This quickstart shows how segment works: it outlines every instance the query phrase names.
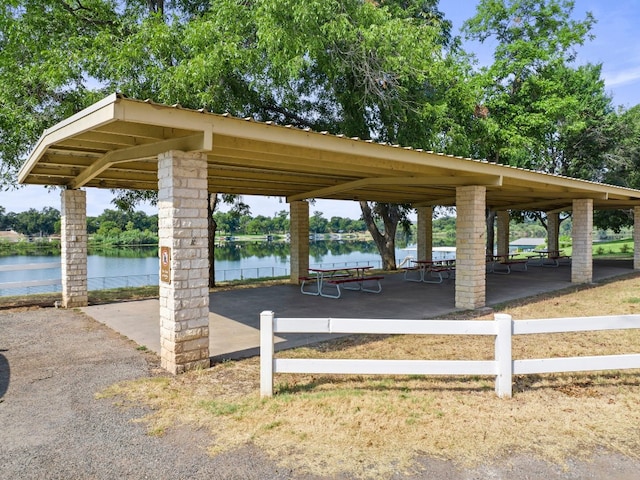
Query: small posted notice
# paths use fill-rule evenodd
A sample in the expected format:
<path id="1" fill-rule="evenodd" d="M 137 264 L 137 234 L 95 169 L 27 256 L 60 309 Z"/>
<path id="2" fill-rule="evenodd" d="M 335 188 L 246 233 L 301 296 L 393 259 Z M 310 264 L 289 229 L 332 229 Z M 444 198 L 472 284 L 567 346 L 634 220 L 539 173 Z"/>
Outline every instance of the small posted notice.
<path id="1" fill-rule="evenodd" d="M 162 246 L 160 249 L 160 278 L 161 282 L 167 283 L 171 283 L 171 251 L 170 247 Z"/>

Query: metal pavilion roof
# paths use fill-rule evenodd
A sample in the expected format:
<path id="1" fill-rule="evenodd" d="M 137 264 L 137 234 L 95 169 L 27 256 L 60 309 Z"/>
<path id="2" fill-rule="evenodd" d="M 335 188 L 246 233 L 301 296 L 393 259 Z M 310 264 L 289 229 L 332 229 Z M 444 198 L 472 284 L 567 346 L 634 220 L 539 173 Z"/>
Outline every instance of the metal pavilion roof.
<path id="1" fill-rule="evenodd" d="M 536 210 L 570 210 L 573 199 L 592 198 L 596 209 L 640 206 L 640 191 L 527 170 L 473 159 L 452 156 L 395 145 L 382 144 L 358 139 L 210 113 L 127 98 L 119 94 L 113 94 L 45 131 L 19 173 L 19 183 L 63 186 L 69 188 L 85 187 L 157 190 L 157 155 L 170 149 L 207 153 L 209 192 L 286 197 L 290 201 L 312 198 L 410 203 L 416 206 L 455 205 L 456 186 L 482 185 L 487 187 L 487 205 L 495 209 Z"/>

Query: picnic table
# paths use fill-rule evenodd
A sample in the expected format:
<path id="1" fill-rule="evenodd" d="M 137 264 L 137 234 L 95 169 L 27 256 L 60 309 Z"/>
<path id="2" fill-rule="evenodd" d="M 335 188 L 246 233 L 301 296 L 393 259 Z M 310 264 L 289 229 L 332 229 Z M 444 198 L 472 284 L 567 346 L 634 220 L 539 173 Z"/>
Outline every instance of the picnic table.
<path id="1" fill-rule="evenodd" d="M 558 267 L 561 261 L 565 261 L 570 264 L 571 260 L 571 257 L 563 253 L 563 250 L 543 249 L 539 249 L 537 250 L 533 250 L 533 255 L 529 257 L 529 262 L 531 265 L 551 267 Z"/>
<path id="2" fill-rule="evenodd" d="M 487 265 L 489 273 L 504 274 L 510 274 L 512 270 L 512 266 L 517 265 L 522 266 L 525 272 L 527 269 L 527 264 L 529 260 L 524 258 L 517 258 L 521 255 L 517 253 L 508 253 L 510 254 L 487 255 Z"/>
<path id="3" fill-rule="evenodd" d="M 455 259 L 443 259 L 439 260 L 412 260 L 413 265 L 404 269 L 404 280 L 409 281 L 427 283 L 442 283 L 445 278 L 451 278 L 455 273 Z M 412 277 L 412 273 L 418 274 Z"/>
<path id="4" fill-rule="evenodd" d="M 317 295 L 330 298 L 340 298 L 343 290 L 350 290 L 374 293 L 379 293 L 383 290 L 380 281 L 385 277 L 378 275 L 367 275 L 366 272 L 374 267 L 368 265 L 363 266 L 349 266 L 333 268 L 309 268 L 310 275 L 306 277 L 301 277 L 301 293 L 308 295 Z M 316 285 L 310 289 L 309 285 Z"/>

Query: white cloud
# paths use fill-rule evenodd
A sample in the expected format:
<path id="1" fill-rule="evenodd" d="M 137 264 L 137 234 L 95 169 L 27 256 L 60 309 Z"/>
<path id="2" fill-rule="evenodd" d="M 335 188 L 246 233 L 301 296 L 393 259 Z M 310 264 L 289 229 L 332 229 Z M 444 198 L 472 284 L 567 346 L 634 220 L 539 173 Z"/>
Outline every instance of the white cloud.
<path id="1" fill-rule="evenodd" d="M 606 84 L 608 88 L 624 85 L 635 82 L 640 80 L 640 66 L 636 66 L 631 68 L 610 72 L 603 72 L 603 76 Z"/>

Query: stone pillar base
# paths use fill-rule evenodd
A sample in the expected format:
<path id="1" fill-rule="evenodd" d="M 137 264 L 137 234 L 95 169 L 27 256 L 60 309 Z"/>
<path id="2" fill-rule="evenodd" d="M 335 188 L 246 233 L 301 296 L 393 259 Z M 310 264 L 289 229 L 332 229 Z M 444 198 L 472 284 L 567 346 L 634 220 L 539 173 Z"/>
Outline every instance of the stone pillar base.
<path id="1" fill-rule="evenodd" d="M 62 281 L 62 307 L 67 308 L 83 307 L 88 305 L 87 256 L 86 209 L 86 192 L 82 190 L 64 190 L 61 194 L 62 213 L 61 226 L 61 259 Z"/>
<path id="2" fill-rule="evenodd" d="M 547 213 L 547 244 L 548 250 L 560 250 L 559 245 L 559 213 L 553 212 L 555 213 Z"/>
<path id="3" fill-rule="evenodd" d="M 160 306 L 161 366 L 173 374 L 181 373 L 198 368 L 210 367 L 209 348 L 209 299 L 208 276 L 209 271 L 207 201 L 207 156 L 199 153 L 192 154 L 172 151 L 159 155 L 158 166 L 159 191 L 158 198 L 160 263 Z"/>
<path id="4" fill-rule="evenodd" d="M 291 274 L 290 272 L 291 283 L 296 284 L 300 283 L 300 277 L 304 277 L 308 275 L 309 263 L 309 204 L 305 201 L 296 201 L 290 203 L 290 262 Z"/>
<path id="5" fill-rule="evenodd" d="M 420 207 L 416 209 L 417 211 L 417 258 L 421 260 L 431 260 L 433 253 L 433 233 L 432 229 L 433 217 L 433 207 Z"/>
<path id="6" fill-rule="evenodd" d="M 475 309 L 485 306 L 486 300 L 486 264 L 485 260 L 486 240 L 486 224 L 485 220 L 486 200 L 486 188 L 479 186 L 466 186 L 456 188 L 456 204 L 457 210 L 456 233 L 456 270 L 455 303 L 456 308 L 467 309 Z"/>
<path id="7" fill-rule="evenodd" d="M 509 247 L 510 227 L 509 223 L 510 219 L 509 211 L 497 211 L 497 253 L 501 255 L 505 255 L 509 253 Z"/>
<path id="8" fill-rule="evenodd" d="M 579 199 L 573 201 L 573 219 L 572 244 L 571 279 L 572 283 L 591 283 L 593 279 L 592 250 L 593 214 L 593 199 Z"/>

